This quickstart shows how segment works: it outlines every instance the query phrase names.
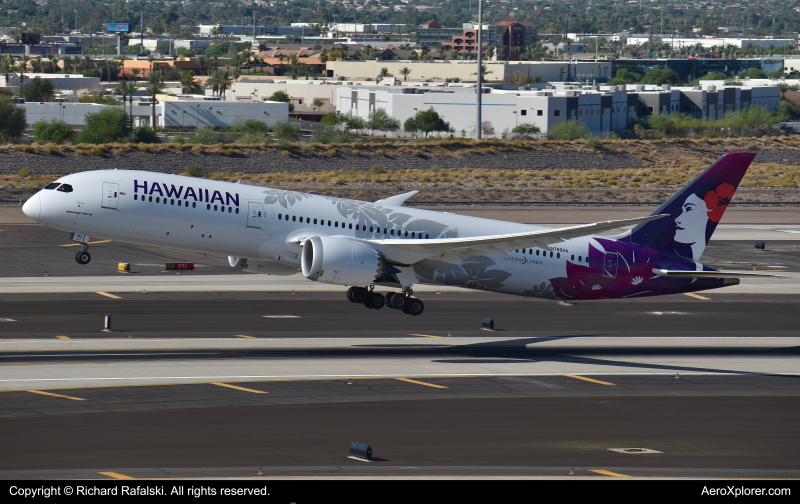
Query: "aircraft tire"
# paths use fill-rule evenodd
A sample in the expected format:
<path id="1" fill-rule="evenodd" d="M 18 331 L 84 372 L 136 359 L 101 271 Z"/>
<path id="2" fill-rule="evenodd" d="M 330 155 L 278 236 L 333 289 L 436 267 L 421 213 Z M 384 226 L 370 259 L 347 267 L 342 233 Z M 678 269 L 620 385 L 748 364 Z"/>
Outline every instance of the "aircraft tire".
<path id="1" fill-rule="evenodd" d="M 370 293 L 365 288 L 361 287 L 354 287 L 352 292 L 352 296 L 356 303 L 365 303 L 368 298 Z"/>
<path id="2" fill-rule="evenodd" d="M 397 294 L 397 293 L 392 292 L 385 294 L 385 303 L 387 308 L 395 308 L 393 301 L 393 300 Z"/>
<path id="3" fill-rule="evenodd" d="M 408 298 L 408 302 L 405 308 L 403 309 L 404 313 L 409 314 L 414 316 L 418 316 L 423 313 L 424 309 L 424 303 L 420 300 L 412 297 Z"/>
<path id="4" fill-rule="evenodd" d="M 385 300 L 384 296 L 378 293 L 374 292 L 370 293 L 366 302 L 364 303 L 367 308 L 372 309 L 382 309 L 385 305 Z"/>
<path id="5" fill-rule="evenodd" d="M 391 307 L 395 309 L 402 310 L 404 311 L 406 307 L 409 303 L 409 298 L 402 294 L 396 294 L 392 300 L 392 303 Z"/>
<path id="6" fill-rule="evenodd" d="M 89 263 L 91 259 L 91 255 L 87 252 L 78 252 L 75 257 L 77 263 L 80 264 L 84 265 Z"/>
<path id="7" fill-rule="evenodd" d="M 347 299 L 352 303 L 356 303 L 356 302 L 353 296 L 353 292 L 355 288 L 356 287 L 351 287 L 347 289 L 346 295 Z"/>

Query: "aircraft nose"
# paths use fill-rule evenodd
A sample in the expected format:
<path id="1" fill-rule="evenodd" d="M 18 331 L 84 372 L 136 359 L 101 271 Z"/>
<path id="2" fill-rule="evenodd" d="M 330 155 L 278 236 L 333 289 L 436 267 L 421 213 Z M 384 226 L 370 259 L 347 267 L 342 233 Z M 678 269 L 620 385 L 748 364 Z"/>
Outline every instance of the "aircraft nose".
<path id="1" fill-rule="evenodd" d="M 40 195 L 37 193 L 27 200 L 23 206 L 22 209 L 26 216 L 34 220 L 38 221 L 40 217 L 41 209 L 41 202 Z"/>

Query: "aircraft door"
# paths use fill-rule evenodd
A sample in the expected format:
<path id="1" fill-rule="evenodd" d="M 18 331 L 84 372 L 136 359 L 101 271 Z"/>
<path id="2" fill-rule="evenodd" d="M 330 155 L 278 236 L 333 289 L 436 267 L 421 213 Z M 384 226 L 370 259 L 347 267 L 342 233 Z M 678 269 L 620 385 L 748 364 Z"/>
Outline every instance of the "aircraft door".
<path id="1" fill-rule="evenodd" d="M 113 183 L 103 182 L 102 191 L 103 191 L 101 207 L 103 208 L 116 209 L 118 208 L 118 197 L 119 191 L 117 183 Z"/>
<path id="2" fill-rule="evenodd" d="M 618 261 L 619 257 L 618 253 L 610 252 L 605 253 L 605 257 L 603 267 L 603 276 L 609 278 L 615 278 L 617 275 L 618 265 Z"/>
<path id="3" fill-rule="evenodd" d="M 252 228 L 262 228 L 262 220 L 263 204 L 255 202 L 248 202 L 248 208 L 247 221 L 246 226 Z"/>

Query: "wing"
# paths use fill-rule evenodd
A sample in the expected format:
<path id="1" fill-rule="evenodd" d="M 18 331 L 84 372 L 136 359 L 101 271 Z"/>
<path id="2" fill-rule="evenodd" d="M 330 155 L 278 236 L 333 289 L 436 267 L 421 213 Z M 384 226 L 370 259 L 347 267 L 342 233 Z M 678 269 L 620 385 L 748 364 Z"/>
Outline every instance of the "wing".
<path id="1" fill-rule="evenodd" d="M 406 200 L 413 196 L 419 192 L 418 190 L 414 190 L 409 192 L 397 195 L 392 196 L 375 201 L 376 204 L 386 205 L 393 206 L 402 206 Z"/>
<path id="2" fill-rule="evenodd" d="M 785 276 L 776 274 L 732 271 L 718 272 L 720 271 L 698 271 L 676 270 L 653 269 L 653 274 L 666 277 L 681 278 L 739 278 L 747 276 L 750 277 L 763 277 L 790 278 Z"/>
<path id="3" fill-rule="evenodd" d="M 638 218 L 599 222 L 590 224 L 551 229 L 543 229 L 521 233 L 470 237 L 424 240 L 404 239 L 370 240 L 370 243 L 384 246 L 386 258 L 408 264 L 425 259 L 437 259 L 448 262 L 458 262 L 464 258 L 473 255 L 494 254 L 503 257 L 508 257 L 506 251 L 530 247 L 546 248 L 548 245 L 562 242 L 574 238 L 634 225 L 668 216 L 666 215 L 658 215 Z"/>

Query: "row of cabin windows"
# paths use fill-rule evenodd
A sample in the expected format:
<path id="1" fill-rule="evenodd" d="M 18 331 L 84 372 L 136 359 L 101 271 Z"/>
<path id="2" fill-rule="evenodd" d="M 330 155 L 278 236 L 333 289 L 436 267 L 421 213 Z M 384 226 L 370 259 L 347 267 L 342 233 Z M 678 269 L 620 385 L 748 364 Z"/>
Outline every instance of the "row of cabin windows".
<path id="1" fill-rule="evenodd" d="M 147 196 L 142 195 L 141 202 L 151 202 L 175 205 L 177 200 L 177 206 L 183 206 L 188 208 L 190 202 L 188 201 L 178 199 L 178 200 L 159 197 Z M 218 205 L 213 205 L 213 210 L 216 211 L 239 214 L 239 208 L 235 208 L 230 206 Z M 190 207 L 196 208 L 197 204 L 196 202 L 192 202 Z M 212 210 L 212 205 L 207 203 L 207 210 Z M 134 200 L 139 200 L 138 195 L 134 193 Z"/>
<path id="2" fill-rule="evenodd" d="M 540 250 L 535 248 L 535 254 L 533 249 L 527 249 L 529 255 L 533 255 L 540 256 Z M 552 258 L 555 257 L 560 259 L 560 252 L 556 252 L 550 251 L 548 256 Z M 545 257 L 548 255 L 548 251 L 541 251 L 541 256 Z M 578 262 L 584 262 L 583 256 L 578 255 Z M 571 260 L 575 261 L 575 254 L 571 255 Z M 525 255 L 526 249 L 522 249 L 521 253 Z M 585 261 L 588 265 L 589 261 L 588 256 L 585 259 Z M 520 253 L 519 248 L 514 252 Z"/>
<path id="3" fill-rule="evenodd" d="M 407 237 L 419 239 L 429 239 L 429 234 L 418 233 L 414 231 L 413 232 L 384 228 L 382 234 L 401 237 Z M 354 225 L 349 223 L 327 220 L 327 226 L 331 227 L 346 229 L 354 229 Z M 297 222 L 304 223 L 304 217 L 291 216 L 282 214 L 278 214 L 278 219 L 288 221 Z M 313 222 L 314 226 L 318 224 L 322 226 L 326 226 L 326 220 L 313 218 Z M 369 232 L 381 233 L 381 228 L 376 226 L 369 226 Z M 367 231 L 367 225 L 355 224 L 355 230 Z M 312 224 L 312 218 L 306 216 L 305 223 Z"/>

